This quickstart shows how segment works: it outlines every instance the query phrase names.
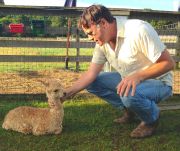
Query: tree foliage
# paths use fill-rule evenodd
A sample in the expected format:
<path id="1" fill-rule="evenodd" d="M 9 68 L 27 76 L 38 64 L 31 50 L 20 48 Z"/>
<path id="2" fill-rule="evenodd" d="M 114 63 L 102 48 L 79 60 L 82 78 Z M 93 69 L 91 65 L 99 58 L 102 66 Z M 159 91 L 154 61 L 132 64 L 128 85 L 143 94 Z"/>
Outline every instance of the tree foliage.
<path id="1" fill-rule="evenodd" d="M 47 16 L 49 17 L 42 16 L 38 16 L 22 15 L 8 15 L 6 16 L 0 16 L 0 23 L 4 24 L 15 23 L 23 23 L 25 25 L 30 25 L 32 19 L 33 20 L 44 20 L 44 21 L 47 26 L 56 27 L 67 27 L 68 25 L 68 19 L 72 20 L 71 21 L 71 25 L 72 27 L 76 27 L 77 25 L 77 18 L 69 18 L 66 16 Z M 152 26 L 156 28 L 160 28 L 164 25 L 170 24 L 172 23 L 171 21 L 163 20 L 152 20 L 148 21 Z"/>
<path id="2" fill-rule="evenodd" d="M 69 19 L 68 17 L 64 16 L 47 16 L 49 17 L 42 16 L 38 16 L 22 15 L 8 15 L 6 16 L 0 16 L 0 23 L 2 24 L 19 23 L 23 23 L 25 25 L 29 25 L 31 24 L 31 20 L 44 20 L 44 21 L 47 26 L 56 27 L 67 27 L 68 23 L 68 19 Z M 70 18 L 71 19 L 71 23 L 73 27 L 75 27 L 77 23 L 77 20 L 74 18 Z"/>
<path id="3" fill-rule="evenodd" d="M 172 21 L 162 20 L 152 20 L 148 22 L 155 28 L 158 29 L 163 28 L 164 25 L 172 24 Z"/>

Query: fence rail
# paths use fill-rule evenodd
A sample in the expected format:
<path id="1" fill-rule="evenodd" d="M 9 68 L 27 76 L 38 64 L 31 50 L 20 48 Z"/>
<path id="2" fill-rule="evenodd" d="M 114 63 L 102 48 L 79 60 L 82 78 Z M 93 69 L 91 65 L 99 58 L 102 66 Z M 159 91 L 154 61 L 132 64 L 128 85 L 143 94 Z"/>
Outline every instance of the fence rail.
<path id="1" fill-rule="evenodd" d="M 40 48 L 67 48 L 67 42 L 65 41 L 51 41 L 45 40 L 47 41 L 37 40 L 27 40 L 29 41 L 21 40 L 1 40 L 0 42 L 0 46 L 3 47 L 23 47 Z M 95 46 L 95 43 L 93 42 L 82 42 L 70 41 L 69 49 L 70 48 L 91 48 Z"/>
<path id="2" fill-rule="evenodd" d="M 21 55 L 0 55 L 0 62 L 65 62 L 66 58 L 66 56 L 33 56 L 27 55 L 29 56 Z M 67 61 L 72 62 L 90 62 L 91 60 L 91 56 L 82 56 L 82 55 L 78 57 L 74 56 L 69 56 L 69 60 Z"/>
<path id="3" fill-rule="evenodd" d="M 2 6 L 1 4 L 0 9 L 0 15 L 10 15 L 14 14 L 19 15 L 31 15 L 50 16 L 77 16 L 81 15 L 81 14 L 84 9 L 83 7 L 70 8 L 60 7 L 49 7 L 33 6 L 35 7 L 27 6 Z M 148 9 L 143 9 L 145 10 L 139 9 L 132 9 L 114 8 L 110 8 L 111 13 L 115 16 L 128 16 L 128 18 L 138 18 L 148 20 L 152 19 L 156 19 L 171 20 L 176 22 L 180 20 L 180 14 L 179 12 L 165 11 L 160 11 Z"/>
<path id="4" fill-rule="evenodd" d="M 35 40 L 37 41 L 33 40 L 34 41 L 29 40 L 28 42 L 23 40 L 1 40 L 0 43 L 0 47 L 23 47 L 40 48 L 66 48 L 67 46 L 67 42 L 63 41 L 49 41 Z M 69 48 L 92 48 L 96 45 L 95 44 L 94 42 L 78 42 L 80 43 L 73 41 L 71 41 L 70 44 Z M 177 43 L 171 42 L 166 42 L 164 43 L 167 47 L 167 49 L 177 49 L 178 47 Z"/>

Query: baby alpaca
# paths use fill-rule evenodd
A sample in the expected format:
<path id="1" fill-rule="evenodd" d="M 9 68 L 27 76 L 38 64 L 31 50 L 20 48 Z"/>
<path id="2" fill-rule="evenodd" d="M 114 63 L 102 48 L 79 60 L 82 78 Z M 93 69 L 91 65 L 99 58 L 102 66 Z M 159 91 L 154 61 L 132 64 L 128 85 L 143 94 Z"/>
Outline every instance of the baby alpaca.
<path id="1" fill-rule="evenodd" d="M 40 108 L 30 107 L 26 106 L 18 107 L 10 111 L 9 112 L 6 116 L 4 122 L 2 126 L 4 129 L 8 130 L 8 129 L 20 132 L 26 134 L 32 133 L 34 135 L 55 134 L 60 134 L 62 130 L 62 124 L 64 113 L 63 106 L 60 100 L 60 99 L 63 95 L 63 90 L 62 86 L 58 80 L 52 79 L 42 83 L 46 86 L 46 94 L 48 98 L 48 100 L 49 108 Z"/>

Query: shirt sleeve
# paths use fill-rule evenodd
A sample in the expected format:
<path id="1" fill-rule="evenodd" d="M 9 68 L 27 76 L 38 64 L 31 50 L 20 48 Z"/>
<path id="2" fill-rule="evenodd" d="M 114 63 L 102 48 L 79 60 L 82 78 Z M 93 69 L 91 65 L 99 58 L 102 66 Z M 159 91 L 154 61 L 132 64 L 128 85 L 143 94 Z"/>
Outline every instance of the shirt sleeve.
<path id="1" fill-rule="evenodd" d="M 103 50 L 103 47 L 100 47 L 97 43 L 96 45 L 93 53 L 92 62 L 98 64 L 104 64 L 107 60 Z"/>
<path id="2" fill-rule="evenodd" d="M 139 50 L 143 52 L 148 59 L 154 63 L 156 62 L 161 55 L 161 54 L 166 48 L 166 47 L 160 39 L 157 33 L 153 27 L 148 23 L 145 22 L 143 25 L 141 25 L 139 32 L 139 40 L 138 44 L 140 48 Z"/>

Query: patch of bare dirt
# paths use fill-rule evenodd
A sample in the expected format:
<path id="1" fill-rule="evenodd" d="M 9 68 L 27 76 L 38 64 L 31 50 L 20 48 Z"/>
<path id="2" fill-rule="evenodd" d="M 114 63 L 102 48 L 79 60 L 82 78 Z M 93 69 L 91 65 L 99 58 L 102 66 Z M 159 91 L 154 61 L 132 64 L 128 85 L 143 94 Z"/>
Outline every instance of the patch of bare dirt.
<path id="1" fill-rule="evenodd" d="M 80 76 L 83 73 L 72 72 L 74 71 L 62 70 L 46 70 L 42 71 L 31 71 L 11 73 L 1 73 L 0 76 L 0 94 L 32 94 L 43 93 L 45 92 L 44 87 L 40 81 L 43 80 L 45 80 L 51 78 L 56 78 L 61 80 L 64 87 L 68 87 L 72 85 Z M 173 89 L 174 93 L 179 94 L 180 94 L 180 71 L 174 71 L 173 75 L 174 75 Z"/>
<path id="2" fill-rule="evenodd" d="M 73 82 L 77 80 L 81 74 L 81 73 L 74 72 L 70 71 L 62 70 L 46 70 L 42 71 L 30 71 L 22 72 L 10 73 L 6 73 L 0 74 L 0 94 L 16 94 L 21 93 L 19 94 L 24 94 L 28 93 L 28 94 L 44 93 L 44 87 L 40 81 L 45 81 L 46 79 L 55 78 L 59 79 L 62 81 L 62 85 L 65 87 L 67 87 L 71 86 Z"/>
<path id="3" fill-rule="evenodd" d="M 180 71 L 174 71 L 173 74 L 173 92 L 176 94 L 180 94 Z"/>

